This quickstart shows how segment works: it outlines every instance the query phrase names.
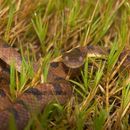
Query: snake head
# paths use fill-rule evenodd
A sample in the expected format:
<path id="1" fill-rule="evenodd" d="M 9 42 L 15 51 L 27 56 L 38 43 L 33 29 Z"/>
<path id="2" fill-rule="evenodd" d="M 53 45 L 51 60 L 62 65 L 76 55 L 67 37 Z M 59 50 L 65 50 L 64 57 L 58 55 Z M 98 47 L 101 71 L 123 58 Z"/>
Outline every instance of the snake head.
<path id="1" fill-rule="evenodd" d="M 67 67 L 75 69 L 76 68 L 77 68 L 81 67 L 84 63 L 84 58 L 83 54 L 79 48 L 76 48 L 72 49 L 72 50 L 65 53 L 64 53 L 62 57 L 63 61 L 63 62 Z"/>

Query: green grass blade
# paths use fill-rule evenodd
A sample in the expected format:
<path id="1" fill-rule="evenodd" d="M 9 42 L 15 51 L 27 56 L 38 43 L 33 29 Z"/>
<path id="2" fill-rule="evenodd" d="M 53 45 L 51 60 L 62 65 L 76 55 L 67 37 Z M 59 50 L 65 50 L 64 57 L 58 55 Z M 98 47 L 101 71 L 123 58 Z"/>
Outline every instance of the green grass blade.
<path id="1" fill-rule="evenodd" d="M 15 4 L 14 4 L 10 2 L 9 1 L 10 5 L 9 3 L 9 9 L 8 20 L 5 33 L 5 37 L 4 35 L 6 41 L 10 40 L 9 39 L 9 35 L 13 21 L 15 10 Z"/>
<path id="2" fill-rule="evenodd" d="M 105 121 L 107 117 L 107 113 L 103 108 L 99 113 L 97 117 L 95 118 L 94 123 L 94 130 L 103 130 L 103 128 Z"/>

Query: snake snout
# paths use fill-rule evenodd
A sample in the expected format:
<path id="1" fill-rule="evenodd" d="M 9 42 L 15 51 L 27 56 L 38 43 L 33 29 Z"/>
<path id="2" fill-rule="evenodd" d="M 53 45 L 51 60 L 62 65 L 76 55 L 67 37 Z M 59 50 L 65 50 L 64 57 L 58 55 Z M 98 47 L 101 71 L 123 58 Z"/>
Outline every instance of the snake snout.
<path id="1" fill-rule="evenodd" d="M 74 57 L 65 56 L 63 62 L 67 67 L 75 69 L 74 68 L 82 67 L 81 66 L 83 65 L 84 61 L 83 57 L 82 56 Z"/>

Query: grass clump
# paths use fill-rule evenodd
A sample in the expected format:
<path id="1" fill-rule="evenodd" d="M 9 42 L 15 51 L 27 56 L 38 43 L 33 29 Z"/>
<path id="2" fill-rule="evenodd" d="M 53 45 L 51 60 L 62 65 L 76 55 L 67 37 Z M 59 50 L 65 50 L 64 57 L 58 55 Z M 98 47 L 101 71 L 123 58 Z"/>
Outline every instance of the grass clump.
<path id="1" fill-rule="evenodd" d="M 43 113 L 31 121 L 27 129 L 56 129 L 58 130 L 63 129 L 82 130 L 87 129 L 102 130 L 111 129 L 126 130 L 130 128 L 128 120 L 130 112 L 130 100 L 129 69 L 121 67 L 125 59 L 125 58 L 119 61 L 119 56 L 125 48 L 130 49 L 130 34 L 129 30 L 130 26 L 130 2 L 127 0 L 118 1 L 110 0 L 93 0 L 89 1 L 83 0 L 40 0 L 17 0 L 12 1 L 8 0 L 0 0 L 0 36 L 7 41 L 10 45 L 15 46 L 19 51 L 22 45 L 22 56 L 30 58 L 30 64 L 24 62 L 25 59 L 23 57 L 23 68 L 19 78 L 17 71 L 16 73 L 13 63 L 11 67 L 10 84 L 10 91 L 13 98 L 20 94 L 31 85 L 32 86 L 39 82 L 47 82 L 47 76 L 50 62 L 61 55 L 65 51 L 74 48 L 72 47 L 91 45 L 100 45 L 98 46 L 109 48 L 110 52 L 105 59 L 87 57 L 83 69 L 81 69 L 78 76 L 69 81 L 73 83 L 74 91 L 74 95 L 68 104 L 63 107 L 55 103 L 46 107 Z M 42 63 L 38 74 L 35 74 L 32 69 L 33 63 L 39 61 L 37 60 L 42 58 Z M 59 116 L 56 116 L 58 111 Z M 127 71 L 127 74 L 123 73 Z"/>

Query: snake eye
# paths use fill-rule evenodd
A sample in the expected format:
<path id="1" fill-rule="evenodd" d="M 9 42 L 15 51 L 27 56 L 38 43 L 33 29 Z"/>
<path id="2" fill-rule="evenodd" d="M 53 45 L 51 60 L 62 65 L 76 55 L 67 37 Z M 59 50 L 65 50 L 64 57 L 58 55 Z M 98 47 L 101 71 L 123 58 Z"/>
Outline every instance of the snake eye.
<path id="1" fill-rule="evenodd" d="M 69 59 L 69 57 L 67 56 L 65 56 L 65 60 L 68 61 Z"/>
<path id="2" fill-rule="evenodd" d="M 79 58 L 80 63 L 81 62 L 83 61 L 83 57 L 81 55 Z"/>

